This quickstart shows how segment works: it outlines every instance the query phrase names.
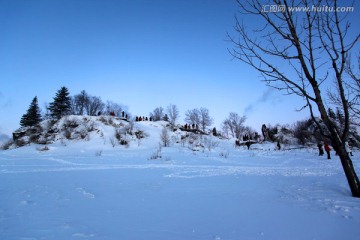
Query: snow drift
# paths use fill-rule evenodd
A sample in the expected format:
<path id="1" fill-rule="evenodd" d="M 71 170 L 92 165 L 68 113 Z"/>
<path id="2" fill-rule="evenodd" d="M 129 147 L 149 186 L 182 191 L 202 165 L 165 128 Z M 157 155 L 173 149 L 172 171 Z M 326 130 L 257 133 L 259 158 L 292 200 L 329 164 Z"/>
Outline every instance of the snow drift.
<path id="1" fill-rule="evenodd" d="M 317 149 L 311 146 L 305 147 L 290 145 L 283 146 L 281 151 L 276 150 L 276 143 L 252 144 L 249 151 L 246 147 L 235 147 L 234 139 L 221 139 L 209 135 L 205 136 L 184 131 L 167 129 L 170 140 L 170 147 L 163 147 L 161 135 L 167 122 L 140 122 L 130 123 L 121 118 L 69 116 L 54 124 L 42 124 L 40 134 L 31 138 L 48 142 L 44 144 L 27 143 L 22 147 L 0 152 L 0 239 L 99 239 L 104 240 L 131 239 L 281 239 L 354 239 L 359 235 L 360 211 L 359 199 L 352 198 L 338 159 L 333 154 L 331 161 L 317 155 Z M 360 151 L 354 151 L 354 164 L 359 172 Z M 23 134 L 22 139 L 28 139 Z"/>

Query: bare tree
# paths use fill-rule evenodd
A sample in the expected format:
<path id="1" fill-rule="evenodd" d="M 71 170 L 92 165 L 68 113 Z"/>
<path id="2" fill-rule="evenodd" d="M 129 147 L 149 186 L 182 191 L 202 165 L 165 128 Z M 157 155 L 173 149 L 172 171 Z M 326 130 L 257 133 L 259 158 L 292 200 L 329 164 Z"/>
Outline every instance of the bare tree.
<path id="1" fill-rule="evenodd" d="M 96 116 L 98 113 L 99 112 L 103 111 L 105 105 L 101 99 L 100 97 L 93 96 L 89 96 L 89 98 L 86 107 L 88 115 L 92 116 Z"/>
<path id="2" fill-rule="evenodd" d="M 346 57 L 345 72 L 345 76 L 343 79 L 344 84 L 346 87 L 345 95 L 348 102 L 349 112 L 350 123 L 353 125 L 360 126 L 360 52 L 357 61 L 357 68 L 352 63 L 352 59 L 350 54 Z M 339 88 L 337 88 L 332 90 L 328 90 L 328 95 L 330 99 L 336 106 L 341 108 L 342 104 L 341 98 L 339 92 Z"/>
<path id="3" fill-rule="evenodd" d="M 150 113 L 150 117 L 151 117 L 153 121 L 159 121 L 163 119 L 164 115 L 164 109 L 162 107 L 158 107 L 154 109 L 152 113 Z"/>
<path id="4" fill-rule="evenodd" d="M 277 89 L 285 91 L 289 94 L 294 94 L 303 98 L 307 104 L 303 108 L 308 108 L 313 120 L 320 127 L 320 119 L 315 117 L 316 110 L 320 113 L 321 119 L 326 127 L 326 131 L 322 131 L 323 135 L 331 139 L 332 145 L 338 153 L 353 196 L 360 197 L 360 183 L 349 155 L 345 150 L 345 142 L 348 136 L 350 123 L 349 118 L 349 105 L 345 93 L 347 87 L 343 80 L 346 67 L 346 57 L 360 38 L 360 34 L 355 32 L 355 37 L 351 38 L 350 29 L 355 31 L 347 20 L 347 14 L 338 12 L 338 0 L 326 0 L 268 0 L 265 6 L 262 0 L 237 0 L 240 11 L 238 16 L 247 17 L 253 17 L 260 26 L 249 33 L 242 21 L 237 16 L 235 28 L 238 36 L 232 37 L 229 33 L 229 37 L 234 47 L 230 52 L 233 57 L 249 65 L 260 72 L 266 84 Z M 328 116 L 326 109 L 326 98 L 324 94 L 326 86 L 338 89 L 339 98 L 341 103 L 341 110 L 344 115 L 344 126 L 342 130 L 338 129 L 335 122 Z M 320 10 L 325 5 L 333 10 Z M 292 70 L 287 70 L 284 66 L 289 66 Z"/>
<path id="5" fill-rule="evenodd" d="M 79 115 L 84 115 L 86 114 L 90 116 L 95 116 L 104 109 L 105 105 L 101 99 L 101 98 L 96 96 L 92 96 L 89 94 L 84 90 L 78 94 L 72 97 L 72 111 L 71 109 L 72 114 Z"/>
<path id="6" fill-rule="evenodd" d="M 170 143 L 170 136 L 167 128 L 165 127 L 164 126 L 160 134 L 160 138 L 162 142 L 164 147 L 168 147 Z"/>
<path id="7" fill-rule="evenodd" d="M 350 79 L 347 85 L 347 87 L 349 90 L 349 105 L 350 113 L 352 116 L 352 123 L 358 126 L 360 126 L 360 51 L 357 58 L 357 71 L 354 69 L 356 69 L 351 63 L 351 55 L 349 54 L 346 62 L 345 71 L 347 75 L 348 75 Z"/>
<path id="8" fill-rule="evenodd" d="M 203 108 L 188 110 L 185 114 L 186 118 L 185 119 L 186 122 L 190 124 L 194 124 L 200 127 L 203 132 L 205 132 L 206 128 L 211 126 L 213 122 L 213 119 L 210 117 L 208 109 L 201 107 Z"/>
<path id="9" fill-rule="evenodd" d="M 72 105 L 73 109 L 73 114 L 78 115 L 84 115 L 86 111 L 86 107 L 89 103 L 89 99 L 90 97 L 88 93 L 84 90 L 82 90 L 79 94 L 75 95 L 72 99 L 73 103 Z M 89 114 L 88 112 L 87 114 Z"/>
<path id="10" fill-rule="evenodd" d="M 174 127 L 179 116 L 179 111 L 176 105 L 170 104 L 167 108 L 167 113 L 168 117 L 171 127 Z"/>
<path id="11" fill-rule="evenodd" d="M 230 131 L 232 137 L 240 139 L 241 135 L 245 130 L 246 129 L 244 125 L 246 118 L 245 116 L 240 116 L 236 113 L 232 112 L 229 115 L 229 117 L 223 121 L 223 125 L 222 127 L 224 131 L 225 132 Z"/>
<path id="12" fill-rule="evenodd" d="M 214 120 L 210 117 L 209 110 L 207 109 L 202 107 L 202 109 L 201 107 L 199 111 L 200 113 L 200 126 L 203 132 L 205 132 L 206 128 L 206 127 L 210 127 L 212 125 L 213 121 Z"/>
<path id="13" fill-rule="evenodd" d="M 185 114 L 185 122 L 187 122 L 189 124 L 199 125 L 200 123 L 200 113 L 198 109 L 194 109 L 190 110 L 187 110 Z"/>
<path id="14" fill-rule="evenodd" d="M 121 116 L 122 114 L 123 108 L 125 108 L 121 105 L 117 103 L 111 101 L 107 101 L 105 107 L 105 113 L 109 115 L 111 114 L 109 113 L 114 113 L 116 117 L 117 116 Z"/>

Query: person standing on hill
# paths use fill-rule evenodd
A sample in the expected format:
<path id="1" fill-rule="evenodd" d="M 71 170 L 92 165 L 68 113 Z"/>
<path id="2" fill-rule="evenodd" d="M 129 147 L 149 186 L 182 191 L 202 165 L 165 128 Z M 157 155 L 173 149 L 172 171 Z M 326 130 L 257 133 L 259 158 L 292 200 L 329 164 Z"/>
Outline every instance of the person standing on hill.
<path id="1" fill-rule="evenodd" d="M 319 156 L 322 156 L 324 153 L 323 146 L 322 142 L 319 142 L 318 145 L 319 152 Z"/>
<path id="2" fill-rule="evenodd" d="M 324 146 L 324 148 L 327 153 L 327 159 L 331 159 L 330 154 L 331 149 L 327 143 L 325 143 Z"/>

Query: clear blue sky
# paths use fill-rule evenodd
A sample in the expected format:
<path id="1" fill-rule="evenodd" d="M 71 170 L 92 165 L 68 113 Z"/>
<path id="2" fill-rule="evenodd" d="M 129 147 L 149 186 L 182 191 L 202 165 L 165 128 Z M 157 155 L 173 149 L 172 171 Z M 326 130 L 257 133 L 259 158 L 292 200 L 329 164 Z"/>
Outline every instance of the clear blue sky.
<path id="1" fill-rule="evenodd" d="M 268 88 L 260 81 L 259 74 L 239 61 L 233 60 L 227 50 L 233 46 L 226 40 L 226 33 L 231 32 L 234 24 L 234 15 L 237 9 L 235 0 L 157 0 L 147 1 L 133 0 L 129 1 L 113 0 L 0 0 L 0 131 L 9 134 L 19 127 L 19 120 L 26 111 L 33 97 L 37 95 L 41 108 L 45 102 L 51 102 L 57 90 L 62 86 L 68 87 L 72 95 L 84 90 L 93 95 L 100 96 L 103 101 L 109 100 L 128 106 L 132 115 L 146 115 L 156 107 L 176 104 L 180 110 L 182 123 L 186 110 L 199 107 L 207 107 L 214 120 L 214 126 L 218 127 L 231 111 L 248 117 L 246 123 L 259 131 L 262 123 L 290 123 L 305 118 L 309 115 L 307 111 L 298 113 L 294 110 L 304 105 L 301 99 L 282 95 Z"/>

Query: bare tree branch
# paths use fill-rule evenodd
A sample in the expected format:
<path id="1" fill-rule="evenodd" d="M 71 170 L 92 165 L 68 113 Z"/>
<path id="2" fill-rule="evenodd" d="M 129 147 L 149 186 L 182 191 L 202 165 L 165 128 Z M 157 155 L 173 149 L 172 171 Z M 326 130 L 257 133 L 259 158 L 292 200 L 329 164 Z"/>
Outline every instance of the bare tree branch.
<path id="1" fill-rule="evenodd" d="M 344 145 L 349 133 L 350 125 L 350 112 L 353 106 L 359 103 L 359 95 L 350 99 L 349 84 L 358 90 L 359 81 L 346 84 L 344 80 L 344 74 L 347 70 L 349 76 L 355 76 L 347 66 L 346 61 L 348 54 L 358 41 L 360 37 L 358 32 L 353 39 L 349 39 L 350 23 L 346 20 L 348 15 L 337 11 L 337 0 L 269 0 L 265 2 L 258 0 L 237 0 L 240 10 L 235 19 L 235 25 L 234 29 L 237 34 L 236 38 L 227 34 L 234 47 L 229 51 L 232 56 L 259 71 L 267 85 L 279 90 L 286 91 L 287 94 L 294 94 L 304 98 L 312 118 L 319 128 L 323 135 L 330 138 L 339 155 L 351 189 L 353 196 L 360 197 L 360 183 L 354 169 L 350 158 L 345 150 Z M 337 89 L 334 98 L 344 114 L 344 127 L 338 128 L 336 122 L 328 116 L 326 97 L 323 93 L 324 87 L 331 87 Z M 263 25 L 249 32 L 246 28 L 244 23 L 238 16 L 257 18 L 257 22 Z M 336 10 L 330 11 L 312 11 L 311 8 L 325 5 Z M 275 11 L 267 11 L 265 6 L 277 7 L 281 6 L 281 10 Z M 322 119 L 316 117 L 314 111 L 315 105 Z M 324 124 L 328 128 L 324 132 L 320 123 Z M 301 12 L 293 10 L 300 7 L 305 10 Z M 335 81 L 329 81 L 331 76 Z"/>

